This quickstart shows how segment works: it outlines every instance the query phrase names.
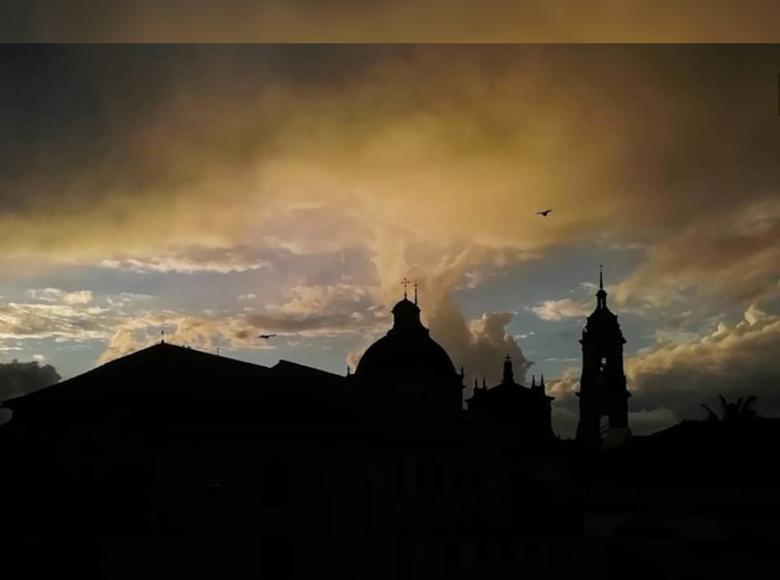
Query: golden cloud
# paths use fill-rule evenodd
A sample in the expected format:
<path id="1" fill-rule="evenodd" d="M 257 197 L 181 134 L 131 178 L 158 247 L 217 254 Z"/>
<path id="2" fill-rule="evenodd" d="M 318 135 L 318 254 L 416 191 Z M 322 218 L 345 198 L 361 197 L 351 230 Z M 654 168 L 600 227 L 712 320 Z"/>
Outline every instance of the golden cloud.
<path id="1" fill-rule="evenodd" d="M 419 279 L 433 304 L 480 268 L 539 256 L 552 247 L 580 242 L 639 243 L 648 248 L 650 261 L 618 292 L 619 299 L 661 302 L 664 294 L 702 282 L 713 300 L 755 301 L 776 286 L 778 246 L 772 201 L 780 178 L 774 152 L 780 148 L 774 125 L 778 47 L 525 46 L 291 47 L 110 48 L 79 47 L 66 60 L 68 71 L 97 85 L 102 107 L 117 114 L 107 127 L 117 131 L 106 141 L 79 143 L 88 160 L 77 165 L 47 140 L 19 147 L 31 154 L 3 184 L 4 202 L 15 210 L 0 213 L 0 243 L 7 260 L 121 264 L 123 258 L 158 269 L 170 267 L 160 256 L 173 256 L 186 265 L 188 248 L 282 247 L 301 253 L 358 246 L 368 249 L 379 275 L 379 295 L 386 304 L 398 295 L 398 279 L 407 274 Z M 111 79 L 92 75 L 108 62 L 127 75 L 122 84 L 137 100 L 112 93 Z M 211 262 L 209 268 L 253 267 L 248 263 Z M 143 91 L 151 79 L 162 79 L 157 92 Z M 533 213 L 548 206 L 555 210 L 547 219 Z M 725 270 L 730 284 L 710 284 Z M 155 73 L 147 66 L 154 55 L 161 56 Z M 699 260 L 684 259 L 693 247 Z"/>

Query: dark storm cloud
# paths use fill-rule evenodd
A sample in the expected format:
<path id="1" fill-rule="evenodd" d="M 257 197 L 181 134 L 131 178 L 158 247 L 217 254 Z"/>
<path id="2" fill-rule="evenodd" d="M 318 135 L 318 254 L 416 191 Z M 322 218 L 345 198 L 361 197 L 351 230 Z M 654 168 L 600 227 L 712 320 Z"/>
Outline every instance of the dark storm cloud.
<path id="1" fill-rule="evenodd" d="M 110 2 L 91 2 L 87 0 L 10 0 L 4 3 L 0 21 L 0 38 L 19 41 L 210 42 L 614 42 L 732 42 L 769 41 L 776 39 L 777 3 L 767 0 L 722 1 L 715 3 L 700 0 L 595 0 L 588 2 L 574 0 L 402 0 L 387 2 L 383 0 L 223 0 L 217 3 L 206 0 L 114 0 Z"/>
<path id="2" fill-rule="evenodd" d="M 684 229 L 700 214 L 728 216 L 735 207 L 770 197 L 779 178 L 775 156 L 779 140 L 765 118 L 774 114 L 778 47 L 482 47 L 83 46 L 21 47 L 0 50 L 2 134 L 0 148 L 8 168 L 0 178 L 0 210 L 15 234 L 0 241 L 11 248 L 94 248 L 115 243 L 138 249 L 175 238 L 182 242 L 208 236 L 221 243 L 234 242 L 249 215 L 280 200 L 345 207 L 348 191 L 375 188 L 369 195 L 406 213 L 415 202 L 421 218 L 431 205 L 458 214 L 426 225 L 438 236 L 466 227 L 473 211 L 464 198 L 479 188 L 494 201 L 472 225 L 479 237 L 508 238 L 525 246 L 566 241 L 595 232 L 649 241 Z M 518 205 L 514 181 L 531 203 L 558 202 L 568 209 L 542 230 L 532 223 L 525 237 L 507 219 Z M 605 215 L 618 213 L 621 217 L 603 228 Z"/>
<path id="3" fill-rule="evenodd" d="M 44 201 L 63 207 L 87 206 L 98 197 L 129 187 L 135 193 L 145 194 L 144 187 L 162 188 L 155 195 L 165 194 L 164 186 L 182 178 L 181 164 L 167 165 L 171 160 L 165 151 L 155 150 L 155 142 L 137 142 L 140 133 L 165 120 L 173 102 L 185 106 L 197 101 L 204 105 L 217 105 L 212 114 L 219 118 L 227 112 L 233 98 L 246 98 L 247 92 L 260 91 L 266 82 L 284 82 L 295 77 L 296 70 L 304 77 L 318 71 L 307 71 L 295 49 L 283 52 L 273 48 L 242 51 L 229 47 L 161 46 L 49 46 L 22 45 L 4 47 L 0 52 L 0 119 L 4 128 L 0 148 L 7 166 L 3 174 L 3 210 L 34 208 Z M 176 136 L 184 143 L 197 136 L 197 126 L 189 135 L 186 127 L 172 126 Z M 264 140 L 269 138 L 270 123 L 261 127 Z M 85 173 L 89 176 L 89 183 L 78 182 Z M 31 188 L 23 188 L 25 178 L 31 181 Z M 55 183 L 60 183 L 57 191 L 51 191 Z M 222 152 L 223 162 L 230 158 Z"/>
<path id="4" fill-rule="evenodd" d="M 4 169 L 0 177 L 0 215 L 20 230 L 0 242 L 14 249 L 48 251 L 55 246 L 63 256 L 69 247 L 98 248 L 119 232 L 127 249 L 138 250 L 166 239 L 177 239 L 181 243 L 197 229 L 197 237 L 224 240 L 247 196 L 241 180 L 259 160 L 271 158 L 291 135 L 291 120 L 298 114 L 288 101 L 288 95 L 315 100 L 322 91 L 331 92 L 382 57 L 383 47 L 351 50 L 345 47 L 125 46 L 4 46 L 0 52 L 0 151 Z"/>
<path id="5" fill-rule="evenodd" d="M 597 237 L 608 242 L 646 244 L 649 258 L 617 297 L 661 303 L 656 285 L 659 269 L 678 286 L 692 286 L 722 270 L 730 271 L 726 287 L 750 278 L 750 291 L 724 289 L 723 295 L 749 302 L 761 295 L 774 275 L 777 189 L 776 72 L 780 62 L 780 48 L 772 46 L 135 46 L 11 46 L 0 49 L 0 114 L 3 126 L 0 147 L 6 168 L 0 177 L 0 244 L 6 257 L 29 253 L 63 259 L 159 256 L 172 245 L 286 244 L 286 237 L 306 238 L 314 229 L 296 217 L 264 241 L 281 216 L 325 208 L 333 218 L 317 230 L 316 243 L 329 247 L 370 246 L 375 253 L 402 251 L 389 236 L 417 239 L 419 246 L 467 237 L 477 244 L 532 250 Z M 556 206 L 555 218 L 544 222 L 517 219 L 540 204 Z M 700 239 L 701 268 L 672 254 Z M 418 265 L 410 251 L 401 270 L 431 262 L 430 251 Z M 747 275 L 743 266 L 754 253 L 762 256 Z M 730 227 L 734 215 L 743 227 Z"/>
<path id="6" fill-rule="evenodd" d="M 9 363 L 0 363 L 0 400 L 4 400 L 41 389 L 57 383 L 61 378 L 54 367 L 48 364 L 42 365 L 38 361 L 22 362 L 15 360 Z"/>

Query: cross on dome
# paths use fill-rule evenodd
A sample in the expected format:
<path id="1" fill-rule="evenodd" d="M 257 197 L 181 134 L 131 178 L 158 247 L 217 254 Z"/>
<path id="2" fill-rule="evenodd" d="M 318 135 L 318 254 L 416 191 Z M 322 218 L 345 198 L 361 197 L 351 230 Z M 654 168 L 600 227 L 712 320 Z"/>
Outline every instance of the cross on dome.
<path id="1" fill-rule="evenodd" d="M 411 281 L 404 277 L 401 283 L 404 288 L 404 299 L 408 298 L 407 297 L 407 288 L 410 283 L 411 285 Z"/>

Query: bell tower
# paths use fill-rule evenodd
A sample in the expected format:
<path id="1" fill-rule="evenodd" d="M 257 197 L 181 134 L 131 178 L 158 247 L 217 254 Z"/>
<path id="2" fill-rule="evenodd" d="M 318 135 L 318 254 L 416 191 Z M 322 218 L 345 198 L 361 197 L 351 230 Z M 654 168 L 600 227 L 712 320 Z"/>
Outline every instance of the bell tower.
<path id="1" fill-rule="evenodd" d="M 626 342 L 615 314 L 607 308 L 607 294 L 603 286 L 603 271 L 599 271 L 599 289 L 596 294 L 597 302 L 596 308 L 588 318 L 580 342 L 582 346 L 582 372 L 580 381 L 579 402 L 579 421 L 577 431 L 577 441 L 588 449 L 599 449 L 602 445 L 602 439 L 607 446 L 621 442 L 629 435 L 628 420 L 628 399 L 630 395 L 627 386 L 623 366 L 623 346 Z"/>

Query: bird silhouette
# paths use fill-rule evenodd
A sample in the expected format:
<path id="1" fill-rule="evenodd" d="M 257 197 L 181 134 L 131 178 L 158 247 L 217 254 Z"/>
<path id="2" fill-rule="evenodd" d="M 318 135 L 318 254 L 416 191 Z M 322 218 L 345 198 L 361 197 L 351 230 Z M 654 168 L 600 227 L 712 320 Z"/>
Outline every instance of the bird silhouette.
<path id="1" fill-rule="evenodd" d="M 276 334 L 260 334 L 259 336 L 258 334 L 258 338 L 265 339 L 269 339 L 276 336 Z"/>
<path id="2" fill-rule="evenodd" d="M 536 215 L 540 215 L 544 217 L 546 217 L 551 211 L 552 213 L 552 209 L 546 209 L 546 210 L 535 212 Z"/>

